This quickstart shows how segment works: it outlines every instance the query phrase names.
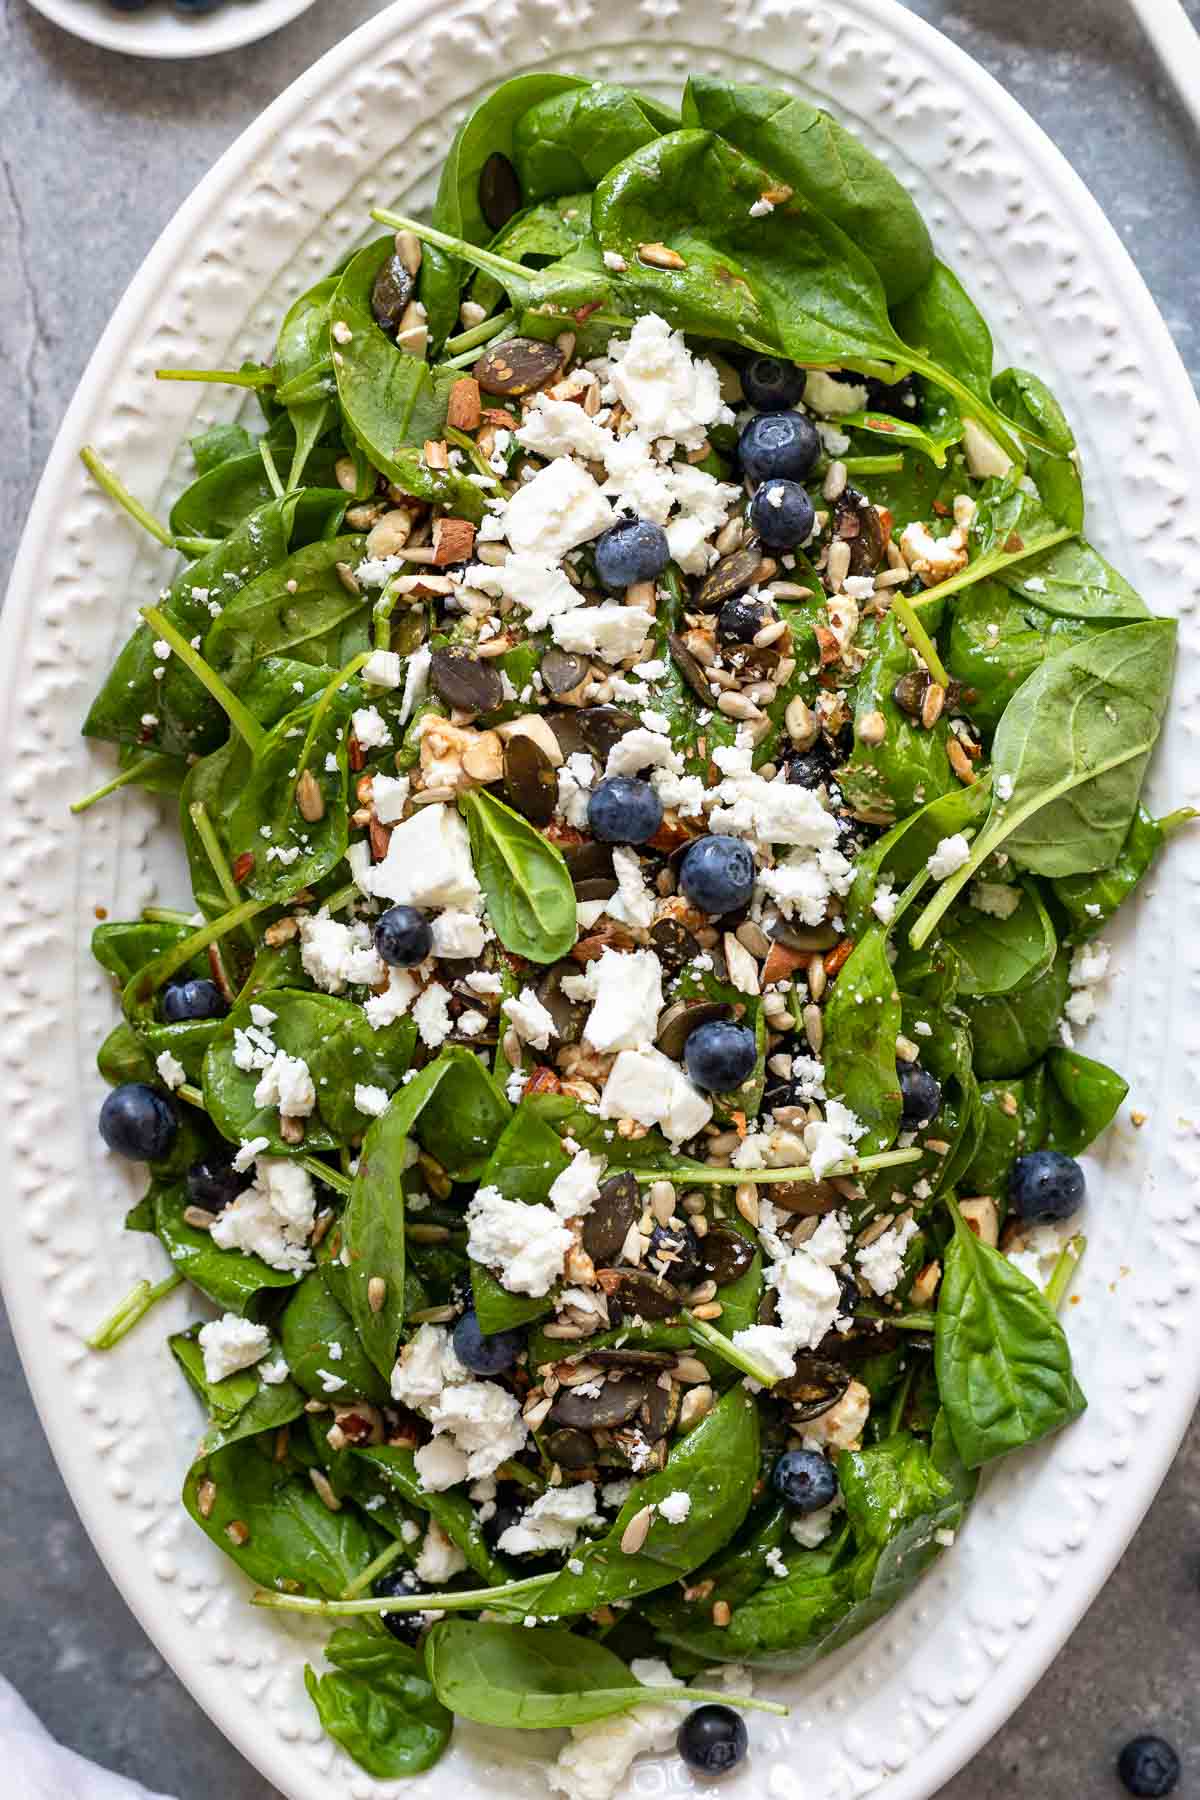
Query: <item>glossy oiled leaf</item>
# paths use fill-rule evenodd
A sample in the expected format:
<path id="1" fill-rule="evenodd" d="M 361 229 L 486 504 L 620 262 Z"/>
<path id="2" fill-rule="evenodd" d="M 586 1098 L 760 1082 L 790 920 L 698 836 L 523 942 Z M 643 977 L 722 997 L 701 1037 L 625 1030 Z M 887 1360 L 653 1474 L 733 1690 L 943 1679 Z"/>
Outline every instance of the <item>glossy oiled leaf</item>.
<path id="1" fill-rule="evenodd" d="M 346 535 L 303 547 L 247 585 L 209 625 L 203 653 L 216 668 L 230 668 L 238 679 L 264 657 L 286 655 L 335 667 L 345 662 L 346 630 L 357 619 L 363 623 L 361 648 L 367 647 L 367 600 L 350 590 L 337 570 L 340 563 L 352 569 L 362 557 L 363 537 Z"/>
<path id="2" fill-rule="evenodd" d="M 360 1398 L 383 1404 L 388 1398 L 388 1385 L 368 1357 L 350 1315 L 333 1294 L 319 1272 L 307 1274 L 285 1308 L 280 1321 L 281 1342 L 294 1380 L 309 1396 L 338 1405 Z"/>
<path id="3" fill-rule="evenodd" d="M 349 1259 L 346 1275 L 350 1312 L 366 1353 L 385 1379 L 390 1376 L 403 1323 L 405 1299 L 405 1247 L 404 1174 L 410 1124 L 400 1109 L 405 1091 L 369 1129 L 360 1152 L 350 1197 L 342 1218 L 342 1235 Z"/>
<path id="4" fill-rule="evenodd" d="M 524 819 L 485 790 L 479 789 L 460 794 L 459 805 L 467 824 L 475 872 L 486 897 L 489 918 L 505 948 L 538 964 L 550 964 L 567 954 L 575 943 L 577 924 L 574 888 L 561 852 Z"/>
<path id="5" fill-rule="evenodd" d="M 1051 883 L 1055 899 L 1067 914 L 1073 939 L 1084 940 L 1095 936 L 1136 888 L 1151 867 L 1169 836 L 1197 816 L 1192 808 L 1185 808 L 1162 819 L 1155 819 L 1139 805 L 1120 851 L 1109 867 L 1093 872 L 1065 877 Z"/>
<path id="6" fill-rule="evenodd" d="M 513 77 L 499 85 L 478 104 L 459 129 L 443 166 L 432 217 L 437 228 L 476 244 L 486 244 L 495 230 L 483 213 L 480 192 L 480 175 L 489 157 L 496 154 L 514 160 L 514 136 L 519 122 L 529 110 L 555 95 L 590 86 L 582 77 L 553 73 L 532 73 Z"/>
<path id="7" fill-rule="evenodd" d="M 277 390 L 301 383 L 307 375 L 316 391 L 313 398 L 289 404 L 288 411 L 295 435 L 295 444 L 287 475 L 288 490 L 297 486 L 305 475 L 312 481 L 309 465 L 312 450 L 332 420 L 336 388 L 333 376 L 328 310 L 338 283 L 329 277 L 298 298 L 286 314 L 281 325 L 274 360 Z"/>
<path id="8" fill-rule="evenodd" d="M 1070 952 L 1061 949 L 1048 971 L 1019 989 L 990 997 L 960 997 L 959 1004 L 970 1026 L 975 1072 L 981 1079 L 990 1080 L 1020 1074 L 1033 1065 L 1058 1038 L 1058 1026 L 1069 991 Z"/>
<path id="9" fill-rule="evenodd" d="M 389 1637 L 339 1629 L 326 1645 L 325 1656 L 334 1666 L 334 1672 L 319 1675 L 310 1667 L 305 1668 L 305 1685 L 326 1732 L 368 1773 L 388 1782 L 419 1773 L 437 1762 L 449 1741 L 454 1718 L 438 1700 L 425 1673 L 420 1651 Z"/>
<path id="10" fill-rule="evenodd" d="M 195 1392 L 207 1407 L 211 1418 L 200 1448 L 207 1454 L 264 1431 L 278 1431 L 302 1415 L 306 1399 L 303 1392 L 291 1379 L 270 1383 L 263 1381 L 258 1364 L 212 1383 L 208 1380 L 198 1336 L 201 1327 L 197 1325 L 168 1339 L 172 1352 Z M 273 1360 L 280 1352 L 274 1343 L 264 1360 Z"/>
<path id="11" fill-rule="evenodd" d="M 898 617 L 889 613 L 881 624 L 854 691 L 856 739 L 851 756 L 839 774 L 839 784 L 850 805 L 883 822 L 901 818 L 958 786 L 945 750 L 949 723 L 943 717 L 932 730 L 926 730 L 897 705 L 893 693 L 898 679 L 912 668 L 911 654 Z M 868 715 L 883 715 L 887 732 L 881 743 L 865 742 L 860 730 Z"/>
<path id="12" fill-rule="evenodd" d="M 300 1278 L 296 1273 L 275 1269 L 254 1255 L 247 1255 L 237 1249 L 222 1249 L 214 1243 L 209 1232 L 188 1225 L 182 1216 L 189 1203 L 183 1182 L 153 1189 L 153 1228 L 177 1269 L 221 1308 L 241 1315 L 254 1310 L 252 1303 L 262 1290 L 294 1287 Z"/>
<path id="13" fill-rule="evenodd" d="M 591 190 L 614 165 L 659 134 L 638 97 L 628 90 L 608 83 L 599 83 L 566 90 L 537 102 L 521 115 L 514 130 L 512 157 L 526 205 L 544 197 Z"/>
<path id="14" fill-rule="evenodd" d="M 416 1471 L 413 1450 L 389 1446 L 353 1451 L 354 1458 L 401 1500 L 436 1520 L 450 1540 L 462 1551 L 471 1569 L 489 1584 L 497 1585 L 512 1578 L 513 1570 L 488 1549 L 475 1511 L 463 1488 L 428 1492 Z"/>
<path id="15" fill-rule="evenodd" d="M 1046 1146 L 1071 1156 L 1079 1156 L 1112 1121 L 1129 1090 L 1127 1081 L 1104 1064 L 1062 1047 L 1054 1047 L 1047 1054 L 1045 1062 L 1045 1132 L 1042 1141 Z"/>
<path id="16" fill-rule="evenodd" d="M 979 998 L 1002 994 L 1035 981 L 1049 969 L 1058 948 L 1054 927 L 1034 883 L 1026 882 L 1013 893 L 1019 904 L 1007 917 L 998 917 L 969 904 L 960 906 L 947 929 L 947 937 L 959 960 L 958 993 Z"/>
<path id="17" fill-rule="evenodd" d="M 842 1099 L 868 1129 L 856 1146 L 861 1155 L 885 1149 L 893 1142 L 900 1119 L 901 1103 L 894 1045 L 901 1026 L 901 1004 L 887 950 L 887 932 L 882 925 L 874 925 L 861 937 L 838 974 L 825 1009 L 823 1055 L 827 1093 Z"/>
<path id="18" fill-rule="evenodd" d="M 1062 649 L 1110 628 L 1110 622 L 1062 616 L 1043 610 L 1032 594 L 1025 596 L 997 580 L 983 580 L 956 598 L 951 615 L 946 661 L 971 698 L 963 705 L 973 722 L 985 733 L 993 732 L 1014 693 L 1041 664 Z"/>
<path id="19" fill-rule="evenodd" d="M 1047 1435 L 1078 1415 L 1087 1404 L 1072 1372 L 1066 1335 L 1038 1288 L 997 1251 L 987 1246 L 968 1228 L 955 1207 L 953 1237 L 946 1250 L 936 1318 L 935 1355 L 939 1389 L 956 1448 L 966 1467 L 974 1468 Z"/>

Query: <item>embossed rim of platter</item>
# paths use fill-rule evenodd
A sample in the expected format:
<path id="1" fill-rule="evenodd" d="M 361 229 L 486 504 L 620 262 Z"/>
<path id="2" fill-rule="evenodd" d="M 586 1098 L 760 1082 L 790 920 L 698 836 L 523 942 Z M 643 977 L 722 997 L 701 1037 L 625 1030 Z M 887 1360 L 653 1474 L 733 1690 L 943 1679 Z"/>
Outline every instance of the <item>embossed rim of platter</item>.
<path id="1" fill-rule="evenodd" d="M 364 169 L 363 143 L 386 117 L 416 198 L 428 198 L 440 131 L 420 111 L 438 81 L 454 96 L 441 117 L 504 70 L 556 64 L 673 87 L 697 61 L 816 93 L 915 184 L 948 261 L 960 268 L 1007 351 L 1039 368 L 1059 391 L 1081 434 L 1096 541 L 1182 625 L 1173 736 L 1160 753 L 1154 783 L 1175 804 L 1191 798 L 1180 718 L 1197 705 L 1196 539 L 1185 509 L 1200 472 L 1200 410 L 1164 325 L 1112 227 L 1047 138 L 991 78 L 930 27 L 889 0 L 819 5 L 693 0 L 683 27 L 675 0 L 545 6 L 460 4 L 393 7 L 323 58 L 251 126 L 186 202 L 141 268 L 94 354 L 54 447 L 24 535 L 3 621 L 3 923 L 5 1116 L 13 1227 L 0 1238 L 0 1264 L 23 1358 L 49 1438 L 85 1524 L 131 1606 L 199 1702 L 261 1771 L 296 1800 L 328 1795 L 331 1770 L 353 1800 L 403 1791 L 365 1776 L 321 1738 L 297 1675 L 321 1637 L 248 1611 L 243 1580 L 183 1517 L 175 1495 L 198 1415 L 160 1342 L 196 1305 L 180 1293 L 107 1360 L 86 1353 L 78 1336 L 135 1277 L 161 1266 L 156 1244 L 116 1229 L 128 1184 L 98 1151 L 91 1123 L 101 1090 L 89 1063 L 113 1004 L 85 957 L 92 902 L 134 906 L 174 861 L 156 806 L 132 794 L 74 827 L 62 810 L 97 763 L 73 735 L 88 696 L 132 615 L 134 590 L 167 566 L 85 487 L 74 451 L 93 436 L 137 491 L 159 507 L 184 479 L 180 455 L 163 481 L 164 454 L 203 407 L 195 391 L 152 389 L 149 358 L 187 362 L 214 337 L 245 355 L 266 347 L 295 263 L 306 282 L 339 234 L 362 234 L 371 197 L 405 186 L 385 160 Z M 884 1623 L 807 1676 L 770 1682 L 795 1702 L 786 1726 L 753 1725 L 754 1757 L 727 1791 L 791 1800 L 882 1792 L 888 1800 L 926 1800 L 1003 1721 L 1057 1651 L 1114 1564 L 1160 1483 L 1197 1397 L 1197 1347 L 1196 1020 L 1195 849 L 1184 843 L 1114 938 L 1127 978 L 1085 1046 L 1131 1073 L 1151 1121 L 1142 1133 L 1117 1126 L 1092 1162 L 1091 1247 L 1069 1326 L 1092 1409 L 1075 1428 L 989 1478 L 958 1545 Z M 545 1792 L 532 1742 L 466 1729 L 447 1760 L 415 1784 L 417 1795 Z M 649 1796 L 689 1783 L 671 1758 L 634 1767 L 629 1790 Z"/>

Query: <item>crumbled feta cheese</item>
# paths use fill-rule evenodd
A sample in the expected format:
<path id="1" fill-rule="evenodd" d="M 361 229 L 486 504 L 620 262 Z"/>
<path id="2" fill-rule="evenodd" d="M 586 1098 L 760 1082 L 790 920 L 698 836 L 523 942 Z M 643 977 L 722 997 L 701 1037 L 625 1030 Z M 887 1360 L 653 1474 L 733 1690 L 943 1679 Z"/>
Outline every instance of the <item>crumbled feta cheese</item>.
<path id="1" fill-rule="evenodd" d="M 318 988 L 332 994 L 341 993 L 348 983 L 373 987 L 385 980 L 385 967 L 375 950 L 372 935 L 368 926 L 360 922 L 347 925 L 326 915 L 306 916 L 300 918 L 301 964 Z"/>
<path id="2" fill-rule="evenodd" d="M 587 752 L 574 752 L 567 757 L 558 771 L 558 790 L 557 809 L 567 823 L 581 830 L 586 829 L 588 824 L 588 799 L 596 777 L 596 770 L 592 757 Z"/>
<path id="3" fill-rule="evenodd" d="M 955 833 L 940 840 L 927 860 L 927 868 L 935 880 L 941 881 L 947 878 L 968 862 L 970 857 L 970 844 L 963 833 Z"/>
<path id="4" fill-rule="evenodd" d="M 657 895 L 647 884 L 636 851 L 619 845 L 613 849 L 613 868 L 618 884 L 618 893 L 603 904 L 611 919 L 645 929 L 652 925 L 657 903 Z"/>
<path id="5" fill-rule="evenodd" d="M 599 1107 L 600 1118 L 631 1118 L 648 1126 L 658 1126 L 674 1147 L 700 1132 L 712 1116 L 712 1104 L 690 1084 L 680 1067 L 647 1042 L 636 1049 L 621 1049 L 606 1082 Z"/>
<path id="6" fill-rule="evenodd" d="M 894 916 L 898 899 L 891 878 L 880 878 L 871 905 L 871 909 L 875 917 L 885 924 L 889 924 Z"/>
<path id="7" fill-rule="evenodd" d="M 466 825 L 456 808 L 443 802 L 422 807 L 392 830 L 387 855 L 370 870 L 370 892 L 393 902 L 431 908 L 459 907 L 478 909 L 483 901 L 473 867 Z"/>
<path id="8" fill-rule="evenodd" d="M 405 673 L 405 683 L 399 717 L 399 726 L 404 727 L 427 694 L 432 655 L 429 645 L 422 645 L 408 657 Z"/>
<path id="9" fill-rule="evenodd" d="M 931 586 L 956 574 L 966 567 L 969 557 L 965 532 L 958 525 L 946 536 L 935 538 L 924 523 L 914 521 L 905 527 L 900 537 L 900 551 L 911 570 L 918 574 L 926 586 Z"/>
<path id="10" fill-rule="evenodd" d="M 600 425 L 575 401 L 554 399 L 545 392 L 534 394 L 522 425 L 515 433 L 516 440 L 526 449 L 548 460 L 559 456 L 574 455 L 585 461 L 602 461 L 615 440 L 612 432 Z"/>
<path id="11" fill-rule="evenodd" d="M 920 1229 L 911 1217 L 886 1230 L 869 1244 L 856 1251 L 855 1258 L 860 1274 L 874 1294 L 882 1297 L 894 1291 L 904 1271 L 904 1260 L 906 1249 Z"/>
<path id="12" fill-rule="evenodd" d="M 254 1091 L 253 1100 L 256 1107 L 278 1107 L 281 1118 L 302 1118 L 310 1116 L 316 1106 L 316 1090 L 306 1061 L 279 1049 L 262 1073 Z"/>
<path id="13" fill-rule="evenodd" d="M 467 1457 L 448 1437 L 435 1437 L 414 1453 L 414 1467 L 423 1488 L 431 1493 L 444 1491 L 461 1483 L 467 1476 Z"/>
<path id="14" fill-rule="evenodd" d="M 256 1155 L 254 1183 L 218 1213 L 209 1235 L 219 1249 L 239 1249 L 246 1255 L 254 1254 L 276 1269 L 299 1272 L 312 1266 L 307 1244 L 314 1224 L 315 1198 L 312 1177 L 294 1161 Z M 265 1149 L 268 1140 L 260 1139 L 254 1142 Z"/>
<path id="15" fill-rule="evenodd" d="M 354 1104 L 356 1109 L 370 1117 L 379 1117 L 386 1111 L 389 1103 L 389 1096 L 385 1088 L 372 1084 L 356 1083 L 354 1090 Z"/>
<path id="16" fill-rule="evenodd" d="M 623 1714 L 571 1727 L 572 1738 L 546 1772 L 550 1788 L 569 1796 L 569 1800 L 612 1800 L 623 1784 L 634 1758 L 641 1752 L 662 1752 L 674 1746 L 682 1714 L 679 1706 L 642 1704 Z M 649 1687 L 682 1687 L 664 1663 L 649 1659 L 640 1659 L 632 1665 L 635 1677 Z"/>
<path id="17" fill-rule="evenodd" d="M 847 1391 L 833 1407 L 805 1425 L 803 1442 L 805 1448 L 846 1450 L 858 1448 L 869 1415 L 871 1402 L 869 1389 L 857 1380 L 851 1380 Z"/>
<path id="18" fill-rule="evenodd" d="M 605 778 L 620 775 L 635 775 L 648 768 L 659 767 L 680 775 L 684 767 L 683 758 L 672 747 L 669 739 L 656 731 L 640 726 L 620 736 L 609 751 L 605 769 Z"/>
<path id="19" fill-rule="evenodd" d="M 264 1136 L 251 1139 L 242 1139 L 232 1161 L 232 1166 L 236 1172 L 243 1173 L 253 1165 L 261 1153 L 270 1148 L 270 1140 Z"/>
<path id="20" fill-rule="evenodd" d="M 1008 774 L 1001 774 L 996 778 L 995 787 L 996 796 L 1002 802 L 1006 802 L 1012 797 L 1014 790 L 1014 778 Z"/>
<path id="21" fill-rule="evenodd" d="M 551 622 L 552 637 L 560 647 L 571 652 L 597 657 L 614 665 L 639 651 L 646 636 L 653 626 L 653 615 L 644 608 L 613 601 L 587 606 L 577 606 L 554 617 Z"/>
<path id="22" fill-rule="evenodd" d="M 259 1365 L 258 1372 L 261 1381 L 270 1385 L 280 1385 L 289 1378 L 290 1371 L 285 1359 L 281 1357 L 270 1362 L 264 1362 Z"/>
<path id="23" fill-rule="evenodd" d="M 741 744 L 713 749 L 712 758 L 724 777 L 711 793 L 717 802 L 710 819 L 713 831 L 753 838 L 762 846 L 784 844 L 820 851 L 835 851 L 838 837 L 838 821 L 824 807 L 816 792 L 781 780 L 767 782 L 751 769 L 751 747 Z"/>
<path id="24" fill-rule="evenodd" d="M 489 971 L 473 971 L 465 977 L 465 984 L 474 994 L 482 996 L 498 996 L 502 991 L 502 983 L 499 976 Z"/>
<path id="25" fill-rule="evenodd" d="M 675 1490 L 658 1503 L 658 1515 L 669 1524 L 680 1524 L 689 1516 L 692 1504 L 691 1496 L 682 1490 Z"/>
<path id="26" fill-rule="evenodd" d="M 595 1484 L 589 1480 L 570 1486 L 551 1488 L 541 1495 L 527 1508 L 519 1521 L 506 1529 L 497 1540 L 497 1549 L 504 1554 L 520 1555 L 567 1550 L 573 1547 L 580 1529 L 597 1522 Z"/>
<path id="27" fill-rule="evenodd" d="M 390 690 L 399 687 L 402 678 L 401 669 L 401 658 L 398 653 L 385 650 L 376 650 L 368 657 L 361 670 L 362 681 L 367 684 Z"/>
<path id="28" fill-rule="evenodd" d="M 1008 919 L 1018 908 L 1021 901 L 1021 889 L 1015 885 L 981 880 L 974 881 L 969 891 L 969 902 L 973 908 L 987 915 L 1000 919 Z"/>
<path id="29" fill-rule="evenodd" d="M 270 1347 L 270 1333 L 266 1327 L 228 1312 L 220 1318 L 210 1321 L 201 1327 L 198 1339 L 202 1351 L 205 1376 L 210 1383 L 215 1383 L 259 1361 Z"/>
<path id="30" fill-rule="evenodd" d="M 485 947 L 487 932 L 482 920 L 473 912 L 452 908 L 435 916 L 431 922 L 433 955 L 454 959 L 467 959 L 479 956 Z"/>
<path id="31" fill-rule="evenodd" d="M 673 331 L 666 321 L 654 313 L 638 318 L 627 340 L 614 339 L 609 343 L 610 377 L 617 398 L 623 403 L 637 430 L 648 439 L 672 439 L 693 450 L 700 447 L 710 425 L 733 422 L 733 413 L 721 400 L 719 375 L 715 367 L 705 359 L 692 357 L 681 331 Z"/>
<path id="32" fill-rule="evenodd" d="M 477 1190 L 466 1212 L 469 1256 L 491 1268 L 507 1291 L 539 1297 L 545 1295 L 562 1274 L 565 1256 L 574 1239 L 552 1207 L 506 1199 L 496 1187 L 484 1185 Z"/>
<path id="33" fill-rule="evenodd" d="M 367 751 L 388 746 L 393 742 L 391 731 L 376 707 L 369 706 L 355 711 L 352 716 L 352 729 L 361 749 Z"/>
<path id="34" fill-rule="evenodd" d="M 790 1532 L 794 1540 L 804 1548 L 817 1548 L 831 1534 L 835 1513 L 844 1506 L 843 1497 L 839 1492 L 830 1504 L 811 1513 L 793 1518 L 790 1525 Z"/>
<path id="35" fill-rule="evenodd" d="M 565 977 L 564 993 L 571 999 L 589 998 L 594 1002 L 584 1028 L 583 1039 L 597 1051 L 634 1050 L 653 1043 L 663 1005 L 662 966 L 655 952 L 646 948 L 622 953 L 606 946 L 599 958 L 590 963 L 582 977 Z"/>
<path id="36" fill-rule="evenodd" d="M 606 1167 L 606 1160 L 603 1156 L 580 1149 L 573 1157 L 569 1165 L 556 1177 L 549 1190 L 548 1202 L 561 1219 L 586 1215 L 599 1196 L 600 1182 Z"/>
<path id="37" fill-rule="evenodd" d="M 164 1050 L 156 1058 L 155 1067 L 160 1079 L 168 1089 L 174 1091 L 186 1082 L 186 1072 L 181 1062 L 168 1050 Z"/>
<path id="38" fill-rule="evenodd" d="M 372 776 L 371 799 L 377 819 L 384 824 L 394 824 L 400 821 L 410 793 L 410 779 L 406 776 L 393 777 L 378 773 Z"/>
<path id="39" fill-rule="evenodd" d="M 419 991 L 417 983 L 409 970 L 391 966 L 388 970 L 388 984 L 383 993 L 370 996 L 364 1004 L 364 1011 L 368 1022 L 373 1030 L 380 1030 L 406 1014 Z"/>
<path id="40" fill-rule="evenodd" d="M 516 491 L 507 504 L 503 516 L 504 532 L 514 550 L 533 552 L 552 561 L 594 537 L 614 523 L 614 511 L 590 473 L 565 456 L 550 463 Z"/>
<path id="41" fill-rule="evenodd" d="M 1110 947 L 1100 939 L 1081 946 L 1074 952 L 1069 971 L 1069 981 L 1071 992 L 1064 1006 L 1065 1019 L 1081 1029 L 1090 1023 L 1097 1010 L 1096 989 L 1108 973 L 1111 957 Z"/>
<path id="42" fill-rule="evenodd" d="M 422 1325 L 413 1339 L 403 1349 L 390 1379 L 393 1398 L 423 1415 L 434 1426 L 434 1441 L 415 1454 L 416 1469 L 428 1491 L 440 1491 L 464 1480 L 485 1478 L 523 1447 L 527 1434 L 516 1398 L 496 1383 L 474 1380 L 455 1355 L 449 1333 L 441 1326 Z"/>
<path id="43" fill-rule="evenodd" d="M 526 610 L 525 625 L 531 633 L 545 630 L 553 618 L 579 606 L 579 592 L 566 577 L 557 560 L 527 552 L 515 552 L 501 565 L 472 565 L 466 572 L 464 586 L 500 598 L 510 599 Z"/>
<path id="44" fill-rule="evenodd" d="M 417 1577 L 434 1588 L 444 1587 L 449 1580 L 467 1568 L 467 1558 L 460 1548 L 449 1538 L 436 1520 L 431 1520 L 414 1566 Z"/>
<path id="45" fill-rule="evenodd" d="M 422 992 L 412 1006 L 412 1015 L 423 1043 L 431 1049 L 437 1049 L 443 1043 L 451 1028 L 451 1021 L 448 1008 L 450 996 L 448 990 L 438 982 L 432 982 Z"/>
<path id="46" fill-rule="evenodd" d="M 632 1478 L 621 1478 L 603 1484 L 601 1491 L 601 1500 L 606 1507 L 618 1511 L 623 1507 L 635 1485 Z"/>
<path id="47" fill-rule="evenodd" d="M 826 1119 L 805 1125 L 803 1136 L 816 1179 L 821 1179 L 838 1164 L 853 1160 L 855 1153 L 854 1146 L 867 1129 L 842 1103 L 831 1099 L 826 1105 Z"/>
<path id="48" fill-rule="evenodd" d="M 516 998 L 510 997 L 502 1002 L 501 1010 L 510 1020 L 519 1037 L 534 1048 L 544 1050 L 556 1032 L 553 1016 L 537 997 L 533 989 L 527 985 Z"/>

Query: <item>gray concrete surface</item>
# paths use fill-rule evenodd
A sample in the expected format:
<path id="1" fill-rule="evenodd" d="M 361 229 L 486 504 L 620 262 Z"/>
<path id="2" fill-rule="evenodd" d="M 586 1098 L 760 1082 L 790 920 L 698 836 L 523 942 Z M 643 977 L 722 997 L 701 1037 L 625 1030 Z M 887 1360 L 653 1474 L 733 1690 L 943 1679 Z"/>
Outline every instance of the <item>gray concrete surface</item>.
<path id="1" fill-rule="evenodd" d="M 376 10 L 369 0 L 326 0 L 289 29 L 233 57 L 173 65 L 135 63 L 76 42 L 46 23 L 20 0 L 0 0 L 0 416 L 5 422 L 0 478 L 0 584 L 42 463 L 86 359 L 124 286 L 176 205 L 243 125 L 344 31 Z M 89 1545 L 50 1458 L 8 1335 L 0 1341 L 0 1608 L 0 1664 L 59 1737 L 93 1758 L 185 1800 L 271 1800 L 272 1791 L 196 1708 L 129 1615 Z M 1200 214 L 1200 141 L 1120 0 L 910 0 L 914 11 L 938 25 L 988 67 L 1049 131 L 1082 173 L 1125 238 L 1176 336 L 1194 379 L 1200 379 L 1200 270 L 1194 233 Z M 945 1800 L 1099 1800 L 1121 1792 L 1111 1769 L 1117 1748 L 1134 1730 L 1157 1729 L 1177 1743 L 1186 1763 L 1180 1795 L 1200 1798 L 1200 1434 L 1194 1429 L 1135 1543 L 1069 1645 L 1007 1726 L 943 1792 Z"/>

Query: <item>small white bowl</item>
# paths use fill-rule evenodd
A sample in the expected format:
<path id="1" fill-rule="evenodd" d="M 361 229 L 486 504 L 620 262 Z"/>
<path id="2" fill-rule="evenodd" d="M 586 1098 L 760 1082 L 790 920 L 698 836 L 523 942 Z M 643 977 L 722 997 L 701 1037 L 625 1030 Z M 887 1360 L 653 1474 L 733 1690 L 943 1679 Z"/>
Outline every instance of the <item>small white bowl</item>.
<path id="1" fill-rule="evenodd" d="M 216 54 L 250 44 L 286 25 L 311 6 L 314 0 L 227 0 L 209 13 L 187 14 L 177 9 L 169 0 L 154 0 L 143 12 L 122 12 L 105 0 L 29 0 L 39 13 L 69 33 L 101 47 L 151 59 L 184 59 Z"/>

